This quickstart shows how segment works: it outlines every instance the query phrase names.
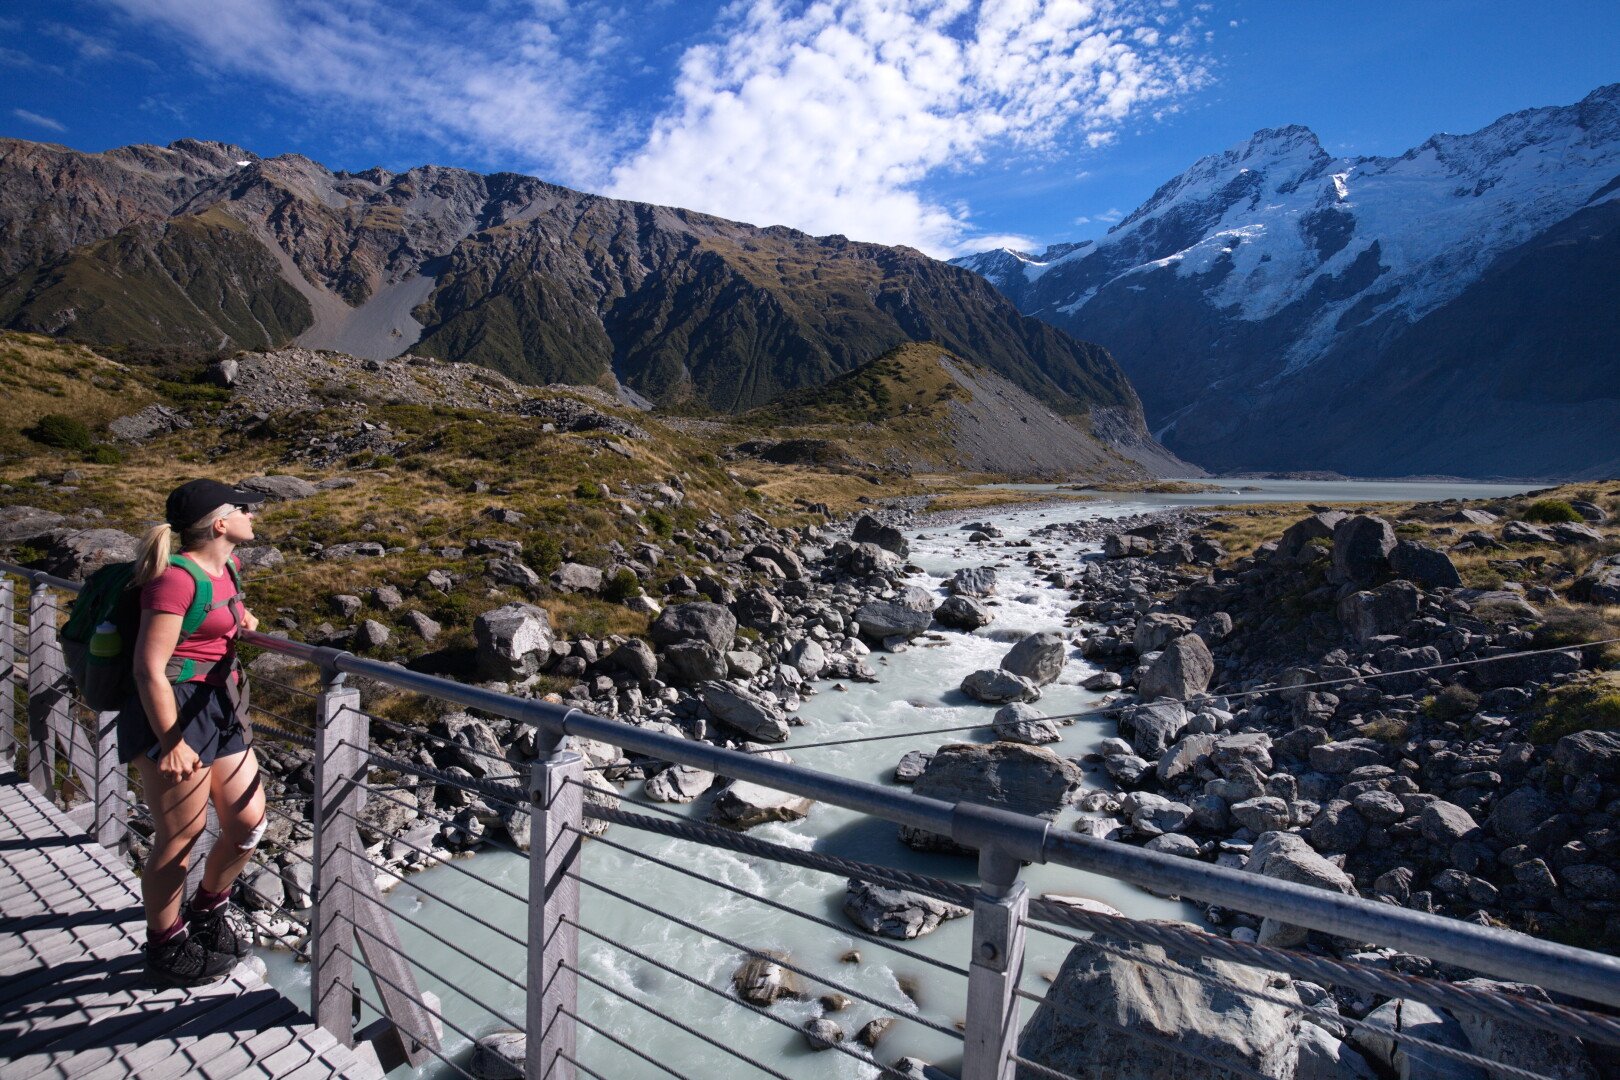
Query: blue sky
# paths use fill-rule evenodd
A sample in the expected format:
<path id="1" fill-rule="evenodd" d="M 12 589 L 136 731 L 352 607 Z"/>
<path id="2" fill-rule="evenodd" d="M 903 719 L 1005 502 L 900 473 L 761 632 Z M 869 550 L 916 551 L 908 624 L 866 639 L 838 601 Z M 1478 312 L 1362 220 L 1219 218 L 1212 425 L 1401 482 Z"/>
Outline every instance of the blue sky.
<path id="1" fill-rule="evenodd" d="M 613 3 L 559 0 L 14 0 L 0 8 L 0 133 L 92 150 L 193 136 L 232 142 L 264 156 L 297 151 L 334 168 L 402 170 L 422 162 L 527 172 L 581 189 L 686 206 L 752 222 L 917 246 L 941 256 L 1007 243 L 1027 247 L 1097 235 L 1197 158 L 1244 140 L 1257 128 L 1305 123 L 1333 154 L 1397 154 L 1439 131 L 1468 132 L 1516 109 L 1572 102 L 1620 75 L 1620 5 L 1608 0 L 1522 2 L 1249 0 L 860 0 Z"/>

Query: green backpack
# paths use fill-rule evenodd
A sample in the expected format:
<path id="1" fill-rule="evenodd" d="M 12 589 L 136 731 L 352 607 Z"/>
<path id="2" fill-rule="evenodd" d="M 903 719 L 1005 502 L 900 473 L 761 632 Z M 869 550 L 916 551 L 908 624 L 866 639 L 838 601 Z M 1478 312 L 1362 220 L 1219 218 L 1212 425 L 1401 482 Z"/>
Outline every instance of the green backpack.
<path id="1" fill-rule="evenodd" d="M 135 690 L 133 654 L 140 625 L 140 589 L 134 585 L 135 565 L 132 561 L 105 565 L 86 580 L 59 635 L 67 667 L 84 703 L 98 712 L 121 709 Z M 215 607 L 211 580 L 206 572 L 188 557 L 172 555 L 169 564 L 186 570 L 195 583 L 195 594 L 182 619 L 179 641 L 183 641 L 198 629 Z M 187 658 L 170 674 L 170 683 L 183 683 L 196 674 L 196 662 Z M 239 597 L 243 588 L 234 558 L 226 563 Z"/>

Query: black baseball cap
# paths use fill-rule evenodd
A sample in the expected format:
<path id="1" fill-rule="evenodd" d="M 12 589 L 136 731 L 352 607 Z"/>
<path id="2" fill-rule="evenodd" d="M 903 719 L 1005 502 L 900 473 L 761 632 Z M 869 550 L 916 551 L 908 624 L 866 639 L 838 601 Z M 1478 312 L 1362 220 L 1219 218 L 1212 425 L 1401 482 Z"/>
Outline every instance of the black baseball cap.
<path id="1" fill-rule="evenodd" d="M 183 484 L 172 491 L 167 498 L 165 517 L 171 528 L 182 531 L 223 505 L 249 505 L 263 502 L 266 498 L 265 494 L 237 488 L 209 479 L 194 479 Z"/>

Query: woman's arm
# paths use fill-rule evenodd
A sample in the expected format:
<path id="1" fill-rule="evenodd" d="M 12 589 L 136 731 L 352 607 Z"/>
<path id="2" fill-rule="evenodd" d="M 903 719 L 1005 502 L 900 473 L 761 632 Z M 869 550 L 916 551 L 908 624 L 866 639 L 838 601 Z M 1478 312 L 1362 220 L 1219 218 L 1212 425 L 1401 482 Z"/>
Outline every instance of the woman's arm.
<path id="1" fill-rule="evenodd" d="M 134 656 L 134 676 L 138 692 L 147 717 L 160 746 L 159 771 L 177 782 L 185 779 L 200 766 L 200 760 L 183 739 L 179 728 L 175 695 L 166 675 L 166 669 L 179 641 L 182 616 L 153 610 L 143 610 Z"/>

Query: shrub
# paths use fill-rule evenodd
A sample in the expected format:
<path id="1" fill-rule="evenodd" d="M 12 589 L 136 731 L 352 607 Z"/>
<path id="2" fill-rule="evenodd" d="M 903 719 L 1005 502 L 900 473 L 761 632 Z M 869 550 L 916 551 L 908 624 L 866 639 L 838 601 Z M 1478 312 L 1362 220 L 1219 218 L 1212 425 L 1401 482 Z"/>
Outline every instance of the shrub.
<path id="1" fill-rule="evenodd" d="M 41 416 L 33 428 L 27 430 L 23 433 L 37 442 L 56 448 L 87 452 L 92 448 L 92 435 L 89 429 L 81 420 L 61 414 L 51 413 Z"/>
<path id="2" fill-rule="evenodd" d="M 1436 694 L 1426 699 L 1423 703 L 1424 714 L 1433 719 L 1445 721 L 1455 721 L 1474 714 L 1478 711 L 1480 704 L 1479 696 L 1467 688 L 1457 684 L 1448 684 Z"/>
<path id="3" fill-rule="evenodd" d="M 576 485 L 575 492 L 576 497 L 582 499 L 599 499 L 603 496 L 600 486 L 594 482 L 589 480 L 580 482 Z"/>
<path id="4" fill-rule="evenodd" d="M 1529 734 L 1532 742 L 1538 744 L 1551 743 L 1566 735 L 1588 730 L 1620 730 L 1620 686 L 1610 677 L 1570 683 L 1552 689 L 1543 698 L 1540 716 L 1532 723 Z"/>
<path id="5" fill-rule="evenodd" d="M 118 449 L 112 446 L 103 444 L 93 447 L 87 456 L 88 461 L 95 464 L 110 465 L 122 464 L 123 455 Z"/>
<path id="6" fill-rule="evenodd" d="M 674 533 L 674 523 L 670 516 L 661 510 L 651 508 L 644 516 L 645 521 L 652 530 L 659 536 L 667 539 Z"/>
<path id="7" fill-rule="evenodd" d="M 603 595 L 606 600 L 617 603 L 621 603 L 641 593 L 641 584 L 635 573 L 627 568 L 621 567 L 612 576 L 604 587 Z"/>
<path id="8" fill-rule="evenodd" d="M 555 535 L 545 532 L 538 532 L 525 542 L 525 561 L 534 569 L 543 575 L 548 574 L 559 566 L 562 560 L 562 543 Z"/>
<path id="9" fill-rule="evenodd" d="M 1544 524 L 1565 523 L 1570 522 L 1577 523 L 1585 520 L 1567 501 L 1559 499 L 1542 499 L 1531 504 L 1523 513 L 1523 519 L 1530 522 Z"/>

